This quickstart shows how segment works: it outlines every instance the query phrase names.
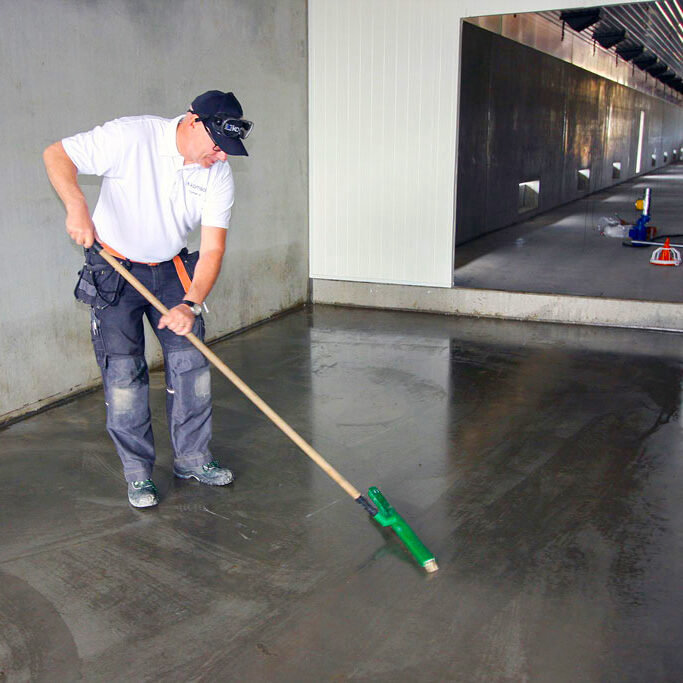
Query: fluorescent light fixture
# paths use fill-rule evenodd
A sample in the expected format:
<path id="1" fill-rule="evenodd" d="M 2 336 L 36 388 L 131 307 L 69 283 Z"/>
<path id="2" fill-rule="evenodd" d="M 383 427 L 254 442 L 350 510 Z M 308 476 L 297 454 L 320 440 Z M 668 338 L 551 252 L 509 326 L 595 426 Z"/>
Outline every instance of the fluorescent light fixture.
<path id="1" fill-rule="evenodd" d="M 644 122 L 645 112 L 641 109 L 640 117 L 639 132 L 637 152 L 636 165 L 636 174 L 639 174 L 641 171 L 642 153 L 642 149 L 644 128 Z"/>

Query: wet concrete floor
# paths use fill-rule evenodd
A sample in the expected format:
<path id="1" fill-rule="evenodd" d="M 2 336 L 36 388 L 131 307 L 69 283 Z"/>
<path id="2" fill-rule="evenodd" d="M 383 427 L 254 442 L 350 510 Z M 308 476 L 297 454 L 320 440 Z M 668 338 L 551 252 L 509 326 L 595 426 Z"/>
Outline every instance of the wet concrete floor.
<path id="1" fill-rule="evenodd" d="M 683 164 L 675 163 L 650 173 L 592 194 L 539 215 L 456 247 L 454 281 L 455 286 L 507 291 L 558 294 L 679 303 L 683 302 L 683 268 L 654 266 L 649 261 L 655 247 L 635 248 L 623 247 L 622 239 L 605 237 L 597 229 L 599 219 L 616 214 L 627 223 L 636 223 L 640 215 L 634 205 L 648 187 L 652 190 L 651 226 L 656 226 L 658 235 L 683 235 L 680 198 L 683 191 Z M 672 237 L 671 243 L 682 244 L 683 237 Z"/>
<path id="2" fill-rule="evenodd" d="M 220 375 L 214 375 L 214 455 L 236 471 L 237 482 L 223 490 L 174 479 L 163 415 L 164 388 L 160 372 L 151 379 L 159 457 L 154 476 L 163 498 L 158 508 L 140 511 L 128 506 L 119 464 L 105 431 L 102 395 L 96 392 L 0 431 L 0 680 L 15 681 L 677 681 L 683 679 L 683 540 L 682 351 L 681 335 L 322 307 L 294 313 L 218 344 L 215 352 L 360 489 L 377 484 L 439 558 L 440 571 L 430 577 L 416 566 L 392 533 L 381 529 Z"/>

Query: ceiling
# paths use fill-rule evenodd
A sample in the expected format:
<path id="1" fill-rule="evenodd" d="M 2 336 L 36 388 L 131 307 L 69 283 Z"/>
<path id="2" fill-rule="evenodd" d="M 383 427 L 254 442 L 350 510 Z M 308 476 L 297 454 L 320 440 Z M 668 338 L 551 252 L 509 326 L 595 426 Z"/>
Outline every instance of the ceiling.
<path id="1" fill-rule="evenodd" d="M 645 2 L 567 10 L 559 10 L 539 13 L 555 23 L 565 23 L 565 30 L 574 30 L 590 41 L 596 40 L 639 68 L 651 74 L 678 92 L 683 92 L 683 0 L 663 0 L 655 2 Z"/>

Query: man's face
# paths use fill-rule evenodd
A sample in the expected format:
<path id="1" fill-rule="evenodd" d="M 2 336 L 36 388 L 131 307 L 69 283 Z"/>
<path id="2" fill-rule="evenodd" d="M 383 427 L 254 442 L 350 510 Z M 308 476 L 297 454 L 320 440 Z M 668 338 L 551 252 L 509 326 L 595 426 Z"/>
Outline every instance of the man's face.
<path id="1" fill-rule="evenodd" d="M 222 162 L 226 161 L 228 155 L 217 146 L 212 139 L 203 123 L 195 119 L 191 125 L 192 135 L 192 147 L 189 161 L 198 164 L 204 168 L 208 168 L 218 161 Z"/>

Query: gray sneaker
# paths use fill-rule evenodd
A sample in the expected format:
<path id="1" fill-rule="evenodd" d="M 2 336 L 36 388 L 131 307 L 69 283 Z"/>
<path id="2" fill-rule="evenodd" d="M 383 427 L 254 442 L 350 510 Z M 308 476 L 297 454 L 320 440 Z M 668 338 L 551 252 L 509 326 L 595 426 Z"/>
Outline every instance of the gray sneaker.
<path id="1" fill-rule="evenodd" d="M 128 483 L 128 498 L 131 505 L 137 508 L 150 507 L 158 504 L 158 492 L 151 478 L 144 481 L 136 481 Z"/>
<path id="2" fill-rule="evenodd" d="M 234 479 L 233 474 L 229 469 L 220 467 L 218 463 L 213 460 L 207 464 L 191 467 L 182 467 L 178 465 L 174 465 L 174 472 L 175 476 L 186 479 L 195 478 L 200 482 L 205 484 L 222 486 L 231 483 Z"/>

